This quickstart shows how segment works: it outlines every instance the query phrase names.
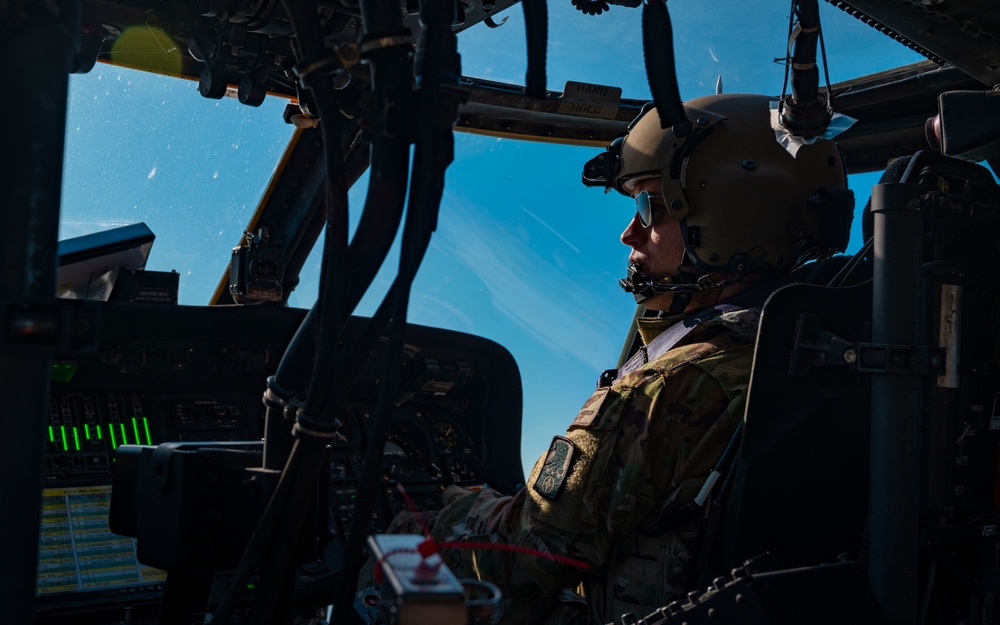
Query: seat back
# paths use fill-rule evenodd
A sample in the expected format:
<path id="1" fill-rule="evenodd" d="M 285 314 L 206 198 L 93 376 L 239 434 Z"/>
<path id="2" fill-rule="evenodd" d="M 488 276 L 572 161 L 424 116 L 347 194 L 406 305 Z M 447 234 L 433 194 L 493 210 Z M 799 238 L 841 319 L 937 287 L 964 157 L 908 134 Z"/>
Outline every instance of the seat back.
<path id="1" fill-rule="evenodd" d="M 762 571 L 816 566 L 845 554 L 866 566 L 873 590 L 891 621 L 956 622 L 958 613 L 974 620 L 1000 618 L 994 598 L 999 591 L 1000 511 L 1000 188 L 985 168 L 934 154 L 920 153 L 894 167 L 875 190 L 878 219 L 865 219 L 865 235 L 874 235 L 876 245 L 868 251 L 874 279 L 848 288 L 797 284 L 777 290 L 764 305 L 739 452 L 726 478 L 703 551 L 703 579 L 711 579 L 768 552 Z M 907 470 L 899 473 L 894 455 L 902 450 Z M 901 324 L 913 329 L 908 339 L 892 332 Z"/>
<path id="2" fill-rule="evenodd" d="M 765 302 L 748 394 L 746 421 L 739 454 L 727 481 L 728 496 L 708 562 L 710 571 L 720 574 L 768 551 L 773 565 L 783 568 L 815 564 L 830 560 L 844 552 L 856 553 L 862 536 L 867 507 L 868 445 L 870 393 L 869 379 L 846 366 L 838 339 L 850 342 L 867 340 L 871 307 L 871 284 L 867 282 L 853 287 L 833 288 L 807 284 L 791 285 L 778 290 Z"/>

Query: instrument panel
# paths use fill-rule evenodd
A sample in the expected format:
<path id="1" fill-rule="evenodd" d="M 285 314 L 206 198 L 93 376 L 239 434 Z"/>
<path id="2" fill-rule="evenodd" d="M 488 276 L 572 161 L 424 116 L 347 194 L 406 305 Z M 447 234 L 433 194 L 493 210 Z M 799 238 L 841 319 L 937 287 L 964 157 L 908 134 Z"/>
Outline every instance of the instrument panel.
<path id="1" fill-rule="evenodd" d="M 144 614 L 154 620 L 166 575 L 139 562 L 135 540 L 111 534 L 107 527 L 112 474 L 123 469 L 118 457 L 122 445 L 153 447 L 166 443 L 233 442 L 260 441 L 266 428 L 262 391 L 307 311 L 266 307 L 189 307 L 112 303 L 103 305 L 100 348 L 96 354 L 59 360 L 53 376 L 44 475 L 46 510 L 42 523 L 37 600 L 38 623 L 88 615 L 91 622 L 144 622 Z M 380 533 L 404 504 L 396 486 L 402 485 L 418 509 L 439 508 L 441 491 L 450 484 L 477 487 L 486 484 L 509 493 L 519 488 L 523 479 L 520 460 L 520 380 L 515 362 L 503 347 L 479 337 L 411 325 L 406 334 L 406 357 L 391 422 L 378 469 L 382 486 L 368 530 Z M 330 533 L 336 549 L 346 542 L 366 449 L 371 440 L 382 356 L 376 347 L 338 409 L 338 424 L 329 448 Z M 85 551 L 88 532 L 98 544 L 114 541 L 117 575 L 87 574 L 89 564 L 109 554 Z M 367 320 L 358 318 L 348 324 L 347 341 L 361 332 Z"/>

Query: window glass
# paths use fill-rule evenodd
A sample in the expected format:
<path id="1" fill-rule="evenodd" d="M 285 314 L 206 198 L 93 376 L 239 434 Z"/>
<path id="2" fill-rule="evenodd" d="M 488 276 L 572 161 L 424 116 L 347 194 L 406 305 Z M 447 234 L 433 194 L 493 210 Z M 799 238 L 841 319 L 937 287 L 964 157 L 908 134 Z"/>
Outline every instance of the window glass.
<path id="1" fill-rule="evenodd" d="M 409 321 L 483 335 L 509 348 L 520 366 L 524 390 L 522 457 L 528 469 L 553 435 L 563 431 L 592 389 L 599 372 L 615 365 L 635 305 L 616 283 L 625 273 L 627 250 L 617 239 L 634 212 L 632 200 L 580 185 L 581 166 L 601 148 L 516 141 L 457 132 L 455 162 L 449 169 L 438 229 L 414 285 Z M 286 101 L 271 96 L 256 110 L 231 99 L 204 100 L 191 82 L 99 64 L 90 74 L 72 77 L 60 237 L 65 238 L 143 220 L 157 236 L 147 269 L 180 272 L 180 302 L 186 304 L 207 304 L 293 132 L 280 118 Z M 711 3 L 671 2 L 680 93 L 686 99 L 714 93 L 720 83 L 725 92 L 781 93 L 785 69 L 774 60 L 784 56 L 788 38 L 787 4 L 721 0 Z M 602 16 L 586 16 L 564 0 L 550 2 L 547 87 L 560 92 L 567 79 L 621 87 L 626 98 L 648 99 L 640 30 L 641 10 L 614 6 Z M 827 4 L 821 3 L 830 77 L 835 82 L 921 60 L 917 55 Z M 496 29 L 479 24 L 458 35 L 464 75 L 523 85 L 526 66 L 523 9 L 518 5 L 493 18 L 508 21 Z M 317 294 L 321 248 L 317 245 L 290 300 L 293 306 L 310 307 Z M 359 309 L 360 315 L 372 313 L 394 277 L 398 256 L 394 250 Z M 878 174 L 851 177 L 858 198 L 858 215 Z M 366 177 L 351 190 L 351 224 L 356 224 L 365 199 Z M 856 234 L 851 249 L 861 246 Z"/>
<path id="2" fill-rule="evenodd" d="M 179 272 L 179 301 L 183 304 L 207 304 L 266 187 L 294 130 L 281 117 L 287 100 L 268 97 L 260 108 L 246 107 L 231 97 L 212 101 L 199 96 L 195 82 L 98 63 L 88 75 L 71 75 L 59 238 L 64 239 L 142 221 L 157 235 L 146 269 Z"/>

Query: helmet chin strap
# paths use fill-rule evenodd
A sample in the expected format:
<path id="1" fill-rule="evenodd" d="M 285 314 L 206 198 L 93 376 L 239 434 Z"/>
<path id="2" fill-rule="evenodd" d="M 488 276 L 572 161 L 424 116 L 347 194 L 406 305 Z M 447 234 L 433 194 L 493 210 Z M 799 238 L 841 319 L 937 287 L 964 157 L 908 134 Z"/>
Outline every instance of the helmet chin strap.
<path id="1" fill-rule="evenodd" d="M 715 282 L 708 273 L 699 277 L 682 271 L 673 276 L 658 280 L 640 271 L 636 264 L 630 263 L 628 267 L 628 275 L 618 281 L 620 285 L 627 293 L 632 293 L 637 304 L 663 293 L 675 293 L 674 297 L 667 312 L 671 315 L 679 314 L 685 310 L 690 303 L 693 294 L 720 288 L 731 282 L 729 281 Z"/>

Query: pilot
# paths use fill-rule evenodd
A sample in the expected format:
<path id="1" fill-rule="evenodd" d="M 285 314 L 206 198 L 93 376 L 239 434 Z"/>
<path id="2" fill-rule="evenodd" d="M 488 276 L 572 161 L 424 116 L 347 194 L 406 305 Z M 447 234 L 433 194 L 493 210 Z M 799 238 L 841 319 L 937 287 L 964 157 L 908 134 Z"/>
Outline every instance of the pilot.
<path id="1" fill-rule="evenodd" d="M 637 322 L 642 345 L 627 365 L 602 375 L 599 387 L 535 465 L 525 488 L 513 495 L 448 487 L 443 509 L 435 513 L 400 513 L 390 531 L 420 533 L 425 525 L 437 543 L 466 541 L 507 547 L 442 548 L 442 556 L 458 576 L 489 580 L 504 591 L 503 623 L 608 623 L 631 611 L 640 618 L 698 586 L 695 568 L 711 498 L 693 504 L 742 419 L 761 303 L 774 288 L 788 282 L 792 268 L 847 247 L 854 199 L 846 187 L 846 169 L 836 145 L 825 138 L 792 150 L 780 145 L 771 123 L 770 98 L 756 95 L 717 95 L 692 100 L 684 107 L 689 123 L 662 130 L 656 109 L 649 108 L 630 126 L 628 134 L 585 166 L 584 183 L 612 188 L 635 199 L 636 211 L 620 238 L 630 248 L 628 274 L 620 283 L 646 312 Z"/>

